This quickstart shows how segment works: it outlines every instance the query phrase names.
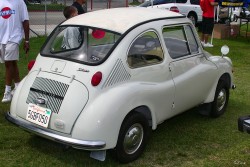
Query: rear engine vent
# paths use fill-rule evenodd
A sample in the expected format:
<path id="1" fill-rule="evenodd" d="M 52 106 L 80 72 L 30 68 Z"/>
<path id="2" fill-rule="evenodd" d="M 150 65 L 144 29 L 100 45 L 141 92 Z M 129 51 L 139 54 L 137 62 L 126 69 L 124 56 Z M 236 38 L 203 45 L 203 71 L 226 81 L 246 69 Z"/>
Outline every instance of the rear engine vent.
<path id="1" fill-rule="evenodd" d="M 56 81 L 53 80 L 40 77 L 37 77 L 34 82 L 31 88 L 30 89 L 28 97 L 26 101 L 26 103 L 35 103 L 35 99 L 36 99 L 39 97 L 41 97 L 47 100 L 46 103 L 46 107 L 52 110 L 52 112 L 57 113 L 59 112 L 59 110 L 64 98 L 69 86 L 69 85 Z"/>

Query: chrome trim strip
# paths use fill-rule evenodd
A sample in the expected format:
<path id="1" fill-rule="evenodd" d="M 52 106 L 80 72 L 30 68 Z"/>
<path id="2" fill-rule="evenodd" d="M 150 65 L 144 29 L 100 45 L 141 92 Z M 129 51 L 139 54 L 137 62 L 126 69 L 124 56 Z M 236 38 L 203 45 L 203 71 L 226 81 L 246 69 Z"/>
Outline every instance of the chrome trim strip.
<path id="1" fill-rule="evenodd" d="M 13 117 L 10 113 L 11 112 L 7 112 L 7 113 L 5 116 L 6 119 L 10 122 L 30 132 L 35 133 L 35 134 L 48 139 L 74 147 L 82 149 L 91 150 L 104 148 L 106 145 L 107 144 L 103 141 L 95 141 L 81 140 L 75 139 L 68 137 L 63 136 L 56 134 L 50 132 L 36 127 L 31 124 L 32 123 L 27 123 L 23 121 L 17 119 Z"/>

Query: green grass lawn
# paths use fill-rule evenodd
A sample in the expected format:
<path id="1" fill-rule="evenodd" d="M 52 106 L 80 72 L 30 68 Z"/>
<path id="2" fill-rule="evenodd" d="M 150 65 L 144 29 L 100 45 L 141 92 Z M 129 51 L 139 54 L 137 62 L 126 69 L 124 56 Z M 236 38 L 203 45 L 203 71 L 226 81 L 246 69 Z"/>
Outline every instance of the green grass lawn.
<path id="1" fill-rule="evenodd" d="M 89 152 L 71 148 L 66 149 L 61 145 L 29 133 L 21 129 L 6 121 L 4 117 L 5 113 L 9 110 L 10 105 L 0 103 L 0 166 L 95 166 L 139 166 L 143 167 L 154 166 L 169 166 L 198 167 L 202 166 L 207 167 L 217 167 L 250 166 L 250 134 L 239 132 L 237 128 L 237 119 L 241 116 L 250 115 L 250 44 L 249 39 L 240 37 L 224 40 L 214 39 L 214 47 L 205 49 L 214 54 L 220 55 L 220 48 L 225 44 L 231 48 L 228 56 L 232 59 L 234 66 L 235 83 L 238 89 L 231 91 L 229 103 L 226 113 L 222 116 L 216 119 L 211 118 L 199 115 L 196 108 L 193 109 L 171 119 L 158 126 L 157 130 L 153 132 L 145 150 L 143 154 L 138 160 L 126 165 L 120 165 L 111 155 L 108 151 L 106 161 L 100 162 L 89 158 Z M 34 59 L 38 53 L 41 46 L 45 39 L 44 37 L 36 38 L 31 39 L 31 51 L 28 59 L 25 59 L 25 55 L 22 51 L 19 64 L 20 70 L 20 74 L 22 78 L 27 74 L 27 66 L 28 60 Z M 4 90 L 4 65 L 0 64 L 0 86 L 1 94 Z M 2 100 L 2 93 L 0 96 Z"/>

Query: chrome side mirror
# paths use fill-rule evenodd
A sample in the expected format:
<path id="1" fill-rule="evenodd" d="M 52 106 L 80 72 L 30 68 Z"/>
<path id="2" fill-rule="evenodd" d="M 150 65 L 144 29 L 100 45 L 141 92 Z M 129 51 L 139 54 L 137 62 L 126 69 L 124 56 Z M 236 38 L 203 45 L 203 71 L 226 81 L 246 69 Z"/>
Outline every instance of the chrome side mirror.
<path id="1" fill-rule="evenodd" d="M 229 52 L 229 47 L 226 45 L 222 46 L 221 49 L 222 57 L 228 54 Z"/>

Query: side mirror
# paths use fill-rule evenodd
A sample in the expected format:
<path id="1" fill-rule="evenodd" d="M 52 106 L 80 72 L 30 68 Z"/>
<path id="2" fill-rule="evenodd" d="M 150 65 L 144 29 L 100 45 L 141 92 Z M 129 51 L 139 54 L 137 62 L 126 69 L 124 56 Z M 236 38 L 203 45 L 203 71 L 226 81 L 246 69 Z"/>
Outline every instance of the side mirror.
<path id="1" fill-rule="evenodd" d="M 229 47 L 226 45 L 225 45 L 221 47 L 221 51 L 222 55 L 223 56 L 227 55 L 229 52 Z"/>

